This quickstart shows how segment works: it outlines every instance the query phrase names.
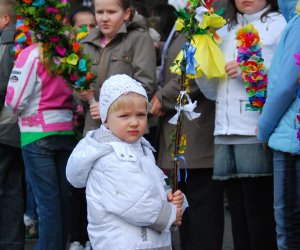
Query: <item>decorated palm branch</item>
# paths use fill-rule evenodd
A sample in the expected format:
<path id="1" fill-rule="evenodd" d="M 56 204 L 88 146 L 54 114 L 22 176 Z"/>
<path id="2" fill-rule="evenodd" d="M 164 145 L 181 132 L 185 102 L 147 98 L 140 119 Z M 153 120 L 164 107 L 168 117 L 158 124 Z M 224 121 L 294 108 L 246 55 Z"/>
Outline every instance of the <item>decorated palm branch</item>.
<path id="1" fill-rule="evenodd" d="M 72 88 L 79 90 L 89 89 L 92 82 L 95 78 L 95 74 L 91 72 L 91 67 L 92 63 L 88 55 L 83 53 L 82 47 L 76 39 L 73 28 L 65 23 L 65 16 L 66 10 L 69 6 L 67 0 L 16 0 L 17 24 L 17 31 L 15 51 L 16 55 L 18 55 L 22 49 L 31 44 L 30 30 L 32 33 L 34 42 L 40 44 L 42 49 L 42 55 L 43 59 L 47 64 L 48 68 L 53 75 L 61 75 Z"/>
<path id="2" fill-rule="evenodd" d="M 175 129 L 171 136 L 172 143 L 169 148 L 172 153 L 172 186 L 174 191 L 178 189 L 178 181 L 180 181 L 179 162 L 181 159 L 186 166 L 184 155 L 187 142 L 186 137 L 183 133 L 183 126 L 185 118 L 192 120 L 199 117 L 199 113 L 194 112 L 198 102 L 193 102 L 189 96 L 189 88 L 190 80 L 203 76 L 210 78 L 220 78 L 225 76 L 225 62 L 221 51 L 218 46 L 221 41 L 215 30 L 223 26 L 226 22 L 221 15 L 221 12 L 214 12 L 212 5 L 215 0 L 189 0 L 185 8 L 176 11 L 177 18 L 176 25 L 176 30 L 182 34 L 186 39 L 186 41 L 171 67 L 171 72 L 180 75 L 180 91 L 175 108 L 177 112 L 168 122 L 175 125 Z"/>

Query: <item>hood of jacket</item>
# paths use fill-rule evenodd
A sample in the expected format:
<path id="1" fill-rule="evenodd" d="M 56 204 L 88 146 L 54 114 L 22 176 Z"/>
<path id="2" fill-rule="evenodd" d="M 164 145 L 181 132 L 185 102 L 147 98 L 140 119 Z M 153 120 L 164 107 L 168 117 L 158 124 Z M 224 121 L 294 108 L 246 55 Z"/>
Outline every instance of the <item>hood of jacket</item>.
<path id="1" fill-rule="evenodd" d="M 78 188 L 81 188 L 86 186 L 89 174 L 93 166 L 98 159 L 114 151 L 117 158 L 121 161 L 136 161 L 138 157 L 132 150 L 129 143 L 126 143 L 115 136 L 102 124 L 100 128 L 96 130 L 90 131 L 85 136 L 78 144 L 73 151 L 68 161 L 66 169 L 66 173 L 68 181 L 74 186 Z M 142 137 L 139 142 L 145 149 L 148 152 L 152 151 L 155 152 L 154 148 L 150 144 L 146 139 Z"/>
<path id="2" fill-rule="evenodd" d="M 296 14 L 295 9 L 296 11 L 296 5 L 298 1 L 299 0 L 278 0 L 278 5 L 279 3 L 280 10 L 282 14 L 285 18 L 287 22 Z"/>

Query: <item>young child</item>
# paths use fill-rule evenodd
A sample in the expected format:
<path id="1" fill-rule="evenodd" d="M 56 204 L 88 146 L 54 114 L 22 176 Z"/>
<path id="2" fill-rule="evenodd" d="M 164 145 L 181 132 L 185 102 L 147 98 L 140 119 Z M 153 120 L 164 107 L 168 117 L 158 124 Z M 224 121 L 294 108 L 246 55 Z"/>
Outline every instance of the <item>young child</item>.
<path id="1" fill-rule="evenodd" d="M 155 50 L 153 45 L 153 41 L 150 36 L 144 18 L 131 10 L 129 0 L 94 0 L 94 10 L 98 28 L 94 29 L 88 36 L 81 40 L 84 52 L 88 54 L 93 62 L 92 69 L 97 75 L 97 79 L 92 84 L 92 91 L 88 90 L 84 90 L 78 93 L 79 99 L 85 103 L 84 107 L 85 113 L 85 120 L 84 135 L 89 131 L 98 128 L 100 123 L 98 99 L 100 89 L 104 81 L 114 74 L 127 74 L 140 82 L 147 91 L 148 96 L 152 95 L 156 87 L 155 75 L 156 65 Z M 93 95 L 97 102 L 90 104 L 88 102 Z"/>
<path id="2" fill-rule="evenodd" d="M 88 32 L 90 32 L 97 26 L 95 16 L 93 11 L 92 8 L 83 6 L 80 6 L 72 12 L 69 18 L 69 20 L 70 24 L 74 27 L 76 31 L 80 29 L 84 26 L 86 26 L 88 30 Z"/>
<path id="3" fill-rule="evenodd" d="M 258 137 L 263 143 L 267 143 L 274 151 L 273 159 L 274 165 L 274 205 L 277 236 L 277 245 L 280 250 L 289 249 L 300 249 L 300 202 L 300 194 L 299 190 L 300 176 L 300 167 L 299 118 L 300 100 L 299 96 L 300 72 L 300 66 L 296 65 L 295 54 L 300 52 L 300 42 L 299 38 L 300 30 L 300 0 L 279 0 L 279 4 L 281 12 L 289 23 L 282 35 L 282 37 L 274 55 L 269 73 L 268 96 L 258 124 Z M 295 12 L 295 8 L 297 1 L 298 1 L 298 16 Z"/>
<path id="4" fill-rule="evenodd" d="M 170 227 L 175 223 L 180 226 L 183 211 L 186 206 L 186 201 L 183 205 L 184 196 L 179 190 L 174 193 L 166 193 L 165 175 L 156 165 L 152 152 L 153 148 L 143 137 L 147 124 L 147 115 L 148 105 L 146 92 L 139 82 L 126 75 L 113 75 L 104 82 L 100 94 L 100 116 L 103 123 L 99 129 L 89 132 L 85 138 L 77 145 L 70 157 L 67 166 L 67 177 L 71 184 L 77 187 L 86 187 L 86 193 L 88 208 L 88 233 L 94 250 L 115 249 L 121 250 L 142 249 L 171 249 L 171 238 Z"/>
<path id="5" fill-rule="evenodd" d="M 12 50 L 14 46 L 15 26 L 15 13 L 13 0 L 0 0 L 0 226 L 0 249 L 8 249 L 19 250 L 24 249 L 24 226 L 23 222 L 24 202 L 24 187 L 23 189 L 24 169 L 20 146 L 20 134 L 17 122 L 17 117 L 6 109 L 4 105 L 8 82 L 14 63 L 14 54 Z"/>

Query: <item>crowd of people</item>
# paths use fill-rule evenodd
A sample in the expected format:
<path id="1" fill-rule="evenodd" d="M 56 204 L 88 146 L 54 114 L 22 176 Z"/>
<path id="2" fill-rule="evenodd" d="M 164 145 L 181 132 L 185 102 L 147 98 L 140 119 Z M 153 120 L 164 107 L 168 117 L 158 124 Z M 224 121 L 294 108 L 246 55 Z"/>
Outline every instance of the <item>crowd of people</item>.
<path id="1" fill-rule="evenodd" d="M 296 62 L 295 55 L 300 52 L 300 0 L 237 0 L 215 1 L 214 8 L 225 7 L 227 24 L 217 31 L 223 41 L 220 47 L 225 60 L 226 78 L 208 79 L 204 76 L 191 81 L 189 95 L 198 105 L 194 111 L 202 115 L 193 121 L 184 120 L 183 129 L 187 143 L 184 161 L 179 161 L 179 190 L 173 192 L 168 179 L 172 174 L 172 154 L 168 151 L 174 126 L 168 122 L 176 112 L 175 108 L 180 90 L 180 76 L 171 72 L 170 68 L 186 40 L 183 34 L 177 31 L 175 10 L 186 6 L 187 1 L 174 1 L 149 7 L 139 1 L 119 0 L 94 0 L 92 6 L 88 0 L 70 13 L 68 22 L 76 31 L 86 26 L 88 34 L 80 40 L 84 52 L 90 57 L 96 77 L 89 90 L 73 91 L 59 73 L 51 72 L 49 58 L 43 56 L 43 47 L 38 42 L 23 50 L 15 61 L 13 56 L 16 14 L 13 0 L 0 0 L 0 250 L 23 250 L 26 238 L 38 238 L 35 250 L 85 250 L 176 249 L 172 242 L 172 233 L 179 228 L 180 250 L 222 250 L 224 229 L 224 199 L 227 199 L 231 220 L 234 250 L 300 250 L 300 184 L 299 99 L 300 68 Z M 237 58 L 238 54 L 236 36 L 239 29 L 251 23 L 259 33 L 264 63 L 268 72 L 268 96 L 262 111 L 249 111 L 244 107 L 249 102 Z M 74 118 L 75 114 L 84 118 L 75 127 Z"/>

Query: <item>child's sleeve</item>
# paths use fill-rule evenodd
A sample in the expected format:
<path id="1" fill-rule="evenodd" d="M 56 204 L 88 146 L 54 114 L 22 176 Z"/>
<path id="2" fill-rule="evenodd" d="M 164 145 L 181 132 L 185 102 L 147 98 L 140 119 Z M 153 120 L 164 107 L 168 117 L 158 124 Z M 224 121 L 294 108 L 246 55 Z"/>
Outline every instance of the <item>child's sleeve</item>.
<path id="1" fill-rule="evenodd" d="M 91 137 L 85 137 L 80 141 L 74 149 L 69 158 L 67 163 L 66 170 L 66 175 L 67 179 L 73 186 L 77 188 L 81 188 L 85 187 L 87 182 L 90 171 L 93 166 L 95 162 L 99 158 L 103 155 L 113 150 L 109 145 L 98 144 L 92 141 Z M 92 131 L 88 133 L 92 133 Z"/>
<path id="2" fill-rule="evenodd" d="M 299 66 L 296 65 L 296 61 L 294 55 L 300 51 L 300 40 L 294 38 L 299 36 L 300 24 L 299 22 L 296 26 L 290 30 L 286 37 L 284 46 L 281 51 L 285 51 L 280 59 L 280 68 L 280 72 L 276 72 L 277 77 L 275 81 L 271 82 L 268 88 L 268 96 L 258 123 L 258 139 L 263 142 L 268 142 L 269 138 L 278 124 L 281 118 L 285 113 L 295 98 L 297 98 L 298 78 L 299 70 Z"/>
<path id="3" fill-rule="evenodd" d="M 14 113 L 19 113 L 27 106 L 31 96 L 34 92 L 34 89 L 36 81 L 37 75 L 36 70 L 37 72 L 38 61 L 39 57 L 33 53 L 30 53 L 33 51 L 28 48 L 21 52 L 11 73 L 10 78 L 8 84 L 6 96 L 5 101 L 5 105 L 13 110 Z"/>

